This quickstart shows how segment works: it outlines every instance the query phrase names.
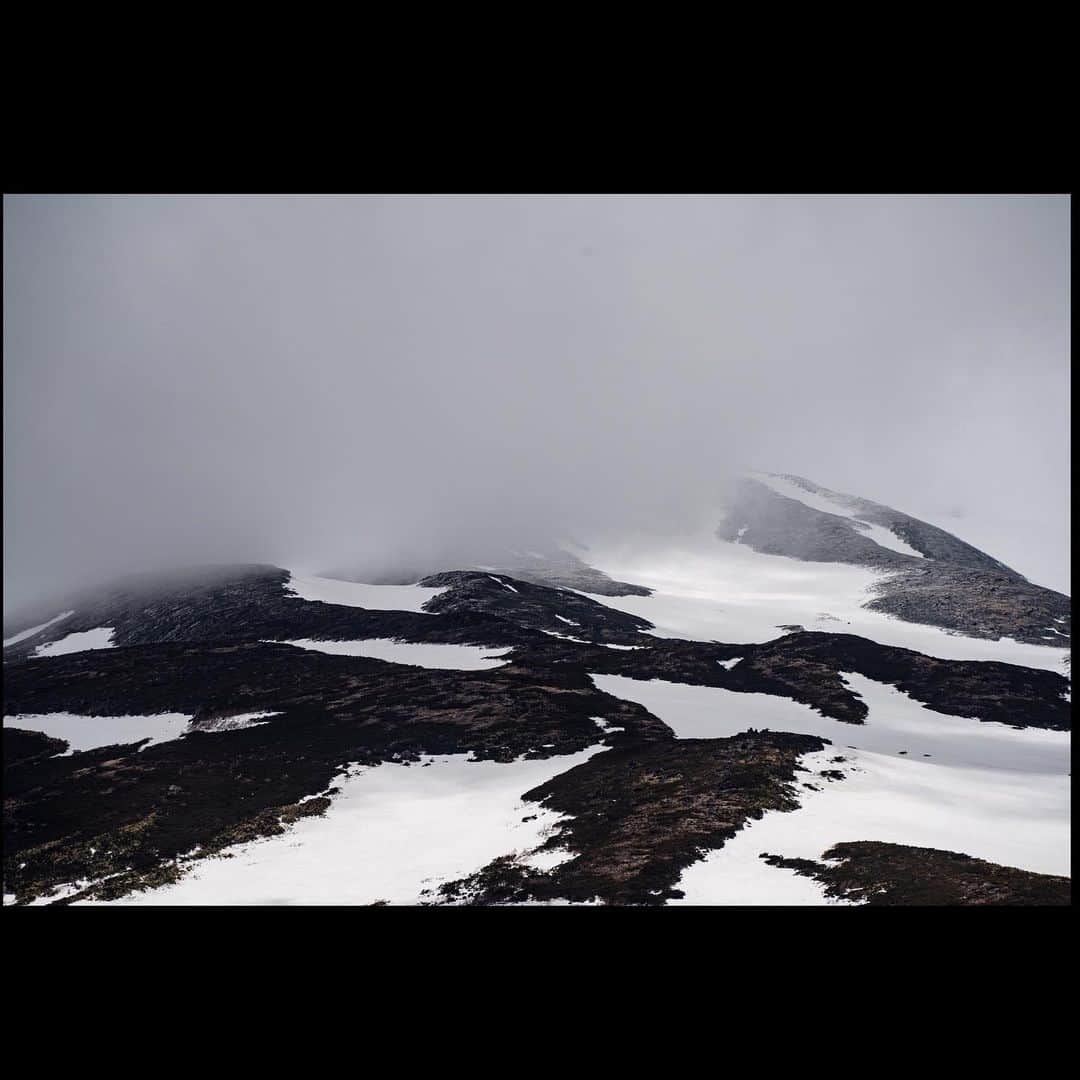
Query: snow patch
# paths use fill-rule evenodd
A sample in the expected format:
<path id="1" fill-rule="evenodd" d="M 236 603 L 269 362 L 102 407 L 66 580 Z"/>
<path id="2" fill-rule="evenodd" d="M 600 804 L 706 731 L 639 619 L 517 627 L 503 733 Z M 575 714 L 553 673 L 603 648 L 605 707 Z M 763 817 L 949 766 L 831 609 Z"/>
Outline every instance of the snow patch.
<path id="1" fill-rule="evenodd" d="M 89 630 L 69 634 L 55 641 L 37 647 L 31 658 L 44 658 L 91 650 L 113 648 L 112 638 L 115 631 L 113 627 L 100 627 Z"/>
<path id="2" fill-rule="evenodd" d="M 646 681 L 615 675 L 590 675 L 597 688 L 614 696 L 641 704 L 671 727 L 678 738 L 725 738 L 751 728 L 814 735 L 831 740 L 838 748 L 864 749 L 905 760 L 920 759 L 925 753 L 936 766 L 1008 770 L 1066 777 L 1070 769 L 1070 733 L 1033 728 L 1015 729 L 1004 724 L 941 714 L 929 709 L 896 688 L 853 673 L 843 673 L 844 682 L 868 705 L 869 713 L 863 724 L 851 724 L 825 717 L 807 705 L 783 697 L 656 680 Z"/>
<path id="3" fill-rule="evenodd" d="M 115 901 L 129 905 L 276 904 L 417 904 L 432 898 L 440 883 L 472 874 L 496 857 L 515 853 L 545 866 L 564 854 L 534 851 L 563 817 L 534 803 L 523 802 L 521 794 L 607 749 L 598 745 L 572 755 L 508 763 L 468 761 L 464 755 L 428 757 L 410 765 L 384 763 L 375 767 L 349 767 L 332 782 L 341 789 L 323 816 L 300 819 L 282 835 L 229 848 L 230 857 L 198 860 L 178 883 Z"/>
<path id="4" fill-rule="evenodd" d="M 74 614 L 74 609 L 60 614 L 42 624 L 35 626 L 16 634 L 9 638 L 3 639 L 3 647 L 8 647 L 34 636 L 50 626 Z"/>
<path id="5" fill-rule="evenodd" d="M 446 591 L 448 587 L 428 588 L 415 585 L 374 585 L 344 581 L 318 576 L 299 576 L 293 573 L 286 587 L 286 595 L 305 600 L 345 606 L 353 606 L 371 610 L 391 610 L 430 614 L 423 611 L 423 605 Z"/>
<path id="6" fill-rule="evenodd" d="M 817 860 L 834 844 L 853 841 L 879 841 L 956 851 L 1001 864 L 1041 873 L 1070 874 L 1070 794 L 1068 777 L 995 770 L 953 768 L 863 751 L 831 748 L 802 757 L 802 765 L 811 771 L 797 773 L 800 808 L 791 812 L 770 811 L 742 828 L 733 839 L 684 871 L 678 886 L 686 896 L 670 903 L 703 904 L 828 904 L 821 884 L 786 869 L 771 867 L 758 857 L 763 853 Z M 843 771 L 846 779 L 832 783 L 815 778 L 815 773 L 835 767 Z M 801 782 L 814 782 L 817 792 L 801 787 Z M 838 754 L 848 757 L 844 764 L 831 763 Z"/>
<path id="7" fill-rule="evenodd" d="M 495 650 L 487 647 L 438 643 L 417 643 L 396 641 L 392 639 L 371 639 L 348 641 L 327 641 L 308 639 L 298 639 L 278 643 L 334 655 L 364 656 L 401 664 L 437 669 L 474 670 L 497 668 L 505 665 L 510 648 Z"/>
<path id="8" fill-rule="evenodd" d="M 846 500 L 831 499 L 819 493 L 810 492 L 788 479 L 771 474 L 753 473 L 751 477 L 781 496 L 798 501 L 812 509 L 849 519 L 854 527 L 878 545 L 905 555 L 922 558 L 923 554 L 912 547 L 889 529 L 861 520 L 857 513 L 854 499 L 850 505 Z"/>
<path id="9" fill-rule="evenodd" d="M 565 634 L 553 631 L 537 628 L 547 635 L 585 645 L 592 645 L 593 643 L 583 639 L 578 638 Z"/>
<path id="10" fill-rule="evenodd" d="M 63 756 L 104 746 L 133 743 L 145 738 L 150 739 L 141 748 L 178 738 L 186 732 L 192 716 L 176 713 L 166 713 L 149 715 L 91 716 L 60 712 L 45 714 L 20 714 L 3 716 L 3 725 L 43 733 L 51 737 L 65 739 L 70 745 Z"/>
<path id="11" fill-rule="evenodd" d="M 905 542 L 895 533 L 883 526 L 855 519 L 851 519 L 856 529 L 880 546 L 902 554 L 918 558 L 925 558 L 923 554 Z"/>
<path id="12" fill-rule="evenodd" d="M 197 730 L 208 733 L 214 733 L 239 730 L 265 725 L 271 717 L 282 715 L 280 711 L 262 711 L 238 714 L 209 721 L 200 724 Z"/>
<path id="13" fill-rule="evenodd" d="M 599 717 L 592 718 L 600 730 L 606 734 L 622 732 L 626 730 L 624 727 L 617 727 L 610 724 L 606 719 Z"/>
<path id="14" fill-rule="evenodd" d="M 768 812 L 702 861 L 688 868 L 679 886 L 686 894 L 684 903 L 824 903 L 824 893 L 817 883 L 763 863 L 760 852 L 818 860 L 826 849 L 841 841 L 876 840 L 950 850 L 1039 873 L 1070 874 L 1070 734 L 1009 726 L 937 714 L 894 688 L 850 672 L 842 677 L 870 707 L 865 724 L 853 725 L 831 720 L 789 699 L 663 682 L 642 682 L 619 676 L 591 676 L 599 689 L 645 706 L 671 727 L 679 738 L 726 737 L 753 728 L 817 735 L 833 742 L 825 751 L 804 756 L 802 764 L 812 771 L 796 773 L 801 808 L 792 812 Z M 825 769 L 840 769 L 846 779 L 834 782 L 813 775 Z M 802 787 L 802 782 L 813 783 L 819 792 Z"/>
<path id="15" fill-rule="evenodd" d="M 614 596 L 580 593 L 605 606 L 647 619 L 655 625 L 650 636 L 731 643 L 754 643 L 776 639 L 780 624 L 796 624 L 812 628 L 827 611 L 833 616 L 820 625 L 942 658 L 964 660 L 992 660 L 1068 673 L 1069 648 L 1021 643 L 1009 638 L 994 640 L 963 636 L 932 626 L 907 622 L 861 606 L 875 597 L 871 589 L 888 575 L 867 567 L 809 562 L 757 552 L 747 546 L 718 540 L 712 528 L 702 528 L 698 533 L 662 546 L 620 542 L 604 546 L 600 540 L 592 541 L 592 565 L 617 579 L 631 581 L 653 589 L 651 596 Z"/>

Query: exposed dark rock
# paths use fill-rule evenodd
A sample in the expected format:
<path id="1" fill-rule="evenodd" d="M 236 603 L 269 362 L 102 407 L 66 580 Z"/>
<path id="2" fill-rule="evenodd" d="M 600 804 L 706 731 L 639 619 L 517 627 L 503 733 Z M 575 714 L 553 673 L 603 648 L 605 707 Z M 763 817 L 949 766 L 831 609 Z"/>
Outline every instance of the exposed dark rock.
<path id="1" fill-rule="evenodd" d="M 930 657 L 912 650 L 882 645 L 856 635 L 805 633 L 789 635 L 754 648 L 748 659 L 739 664 L 731 674 L 742 672 L 747 678 L 757 666 L 779 677 L 782 673 L 802 670 L 807 672 L 820 663 L 834 673 L 850 671 L 893 686 L 932 709 L 943 714 L 1005 723 L 1018 727 L 1030 726 L 1058 730 L 1071 729 L 1071 705 L 1061 696 L 1069 687 L 1069 679 L 1052 671 L 990 661 L 960 661 Z"/>
<path id="2" fill-rule="evenodd" d="M 892 531 L 924 557 L 953 565 L 998 572 L 1022 580 L 1022 576 L 999 561 L 941 528 L 879 503 L 827 489 L 804 478 L 788 474 L 779 475 L 809 493 L 822 496 L 840 504 L 851 511 L 858 520 L 882 526 Z"/>
<path id="3" fill-rule="evenodd" d="M 787 868 L 822 882 L 827 896 L 879 906 L 1030 905 L 1071 905 L 1071 883 L 1069 878 L 1040 874 L 1003 866 L 950 851 L 876 842 L 848 842 L 831 847 L 822 857 L 827 862 L 762 855 L 770 865 Z"/>
<path id="4" fill-rule="evenodd" d="M 637 595 L 644 596 L 650 595 L 652 590 L 644 586 L 615 580 L 570 553 L 560 549 L 550 549 L 545 553 L 530 554 L 522 553 L 496 561 L 496 572 L 503 572 L 517 579 L 540 585 L 577 590 L 598 595 L 615 596 Z"/>
<path id="5" fill-rule="evenodd" d="M 5 765 L 29 761 L 64 753 L 69 745 L 65 740 L 51 737 L 39 732 L 4 726 L 3 731 L 3 754 Z"/>
<path id="6" fill-rule="evenodd" d="M 425 581 L 450 588 L 428 604 L 430 613 L 453 614 L 453 620 L 416 612 L 373 610 L 301 599 L 288 592 L 289 571 L 270 566 L 209 567 L 204 578 L 190 573 L 168 576 L 142 575 L 68 599 L 75 614 L 35 636 L 4 649 L 5 664 L 27 659 L 39 646 L 70 634 L 105 626 L 113 627 L 115 645 L 141 645 L 165 642 L 214 642 L 301 639 L 346 640 L 389 638 L 414 642 L 450 643 L 502 647 L 541 641 L 544 629 L 576 637 L 579 629 L 557 618 L 558 613 L 581 624 L 591 639 L 618 642 L 636 642 L 651 623 L 566 590 L 529 584 L 480 572 L 450 572 Z M 44 621 L 40 609 L 19 620 L 32 626 Z"/>
<path id="7" fill-rule="evenodd" d="M 824 715 L 847 723 L 863 723 L 868 713 L 866 704 L 844 682 L 840 673 L 853 672 L 895 687 L 939 713 L 982 720 L 1059 730 L 1071 729 L 1071 704 L 1061 696 L 1069 687 L 1069 679 L 1052 671 L 988 661 L 959 661 L 932 657 L 907 649 L 883 645 L 855 635 L 798 631 L 761 644 L 727 645 L 654 638 L 649 648 L 628 652 L 559 643 L 564 663 L 582 664 L 593 672 L 721 687 L 738 692 L 763 693 L 787 697 L 815 708 Z M 718 663 L 738 656 L 742 659 L 730 671 Z M 543 644 L 529 649 L 530 657 L 553 646 Z"/>
<path id="8" fill-rule="evenodd" d="M 720 539 L 739 542 L 763 553 L 786 556 L 807 561 L 851 563 L 885 569 L 902 569 L 921 560 L 882 547 L 856 529 L 849 517 L 820 511 L 778 493 L 759 481 L 746 479 L 738 486 L 725 518 L 716 531 Z"/>
<path id="9" fill-rule="evenodd" d="M 787 480 L 848 507 L 862 521 L 886 527 L 923 555 L 922 559 L 882 547 L 858 530 L 850 517 L 822 512 L 778 493 L 757 480 L 744 480 L 716 534 L 723 540 L 737 541 L 761 552 L 811 561 L 852 563 L 890 572 L 875 588 L 877 597 L 865 606 L 914 623 L 932 625 L 973 636 L 995 639 L 1006 637 L 1033 644 L 1066 647 L 1070 644 L 1071 601 L 1061 593 L 1033 584 L 1011 568 L 938 527 L 877 503 L 824 489 L 801 478 L 787 475 Z"/>
<path id="10" fill-rule="evenodd" d="M 431 576 L 418 583 L 426 587 L 448 587 L 446 591 L 427 603 L 426 611 L 442 614 L 483 613 L 506 619 L 515 625 L 561 636 L 595 642 L 641 644 L 642 632 L 653 628 L 647 620 L 619 611 L 569 590 L 553 588 L 486 572 L 466 572 L 456 571 Z"/>
<path id="11" fill-rule="evenodd" d="M 72 633 L 104 626 L 113 627 L 115 645 L 142 645 L 166 642 L 219 642 L 311 638 L 338 640 L 393 638 L 410 641 L 460 643 L 499 647 L 535 639 L 541 634 L 485 614 L 464 612 L 452 622 L 416 612 L 370 610 L 301 599 L 287 593 L 290 572 L 273 566 L 236 566 L 211 568 L 204 579 L 193 579 L 190 575 L 137 577 L 70 599 L 76 614 L 33 638 L 3 650 L 5 664 L 27 658 L 37 646 Z"/>
<path id="12" fill-rule="evenodd" d="M 1065 595 L 1000 572 L 931 564 L 914 566 L 881 582 L 874 590 L 878 595 L 864 606 L 911 622 L 929 624 L 970 636 L 994 639 L 1009 637 L 1025 643 L 1062 648 L 1070 648 L 1071 600 Z"/>
<path id="13" fill-rule="evenodd" d="M 600 693 L 583 672 L 559 669 L 543 672 L 506 667 L 483 672 L 438 671 L 355 657 L 332 656 L 281 645 L 252 643 L 210 646 L 168 644 L 99 650 L 17 664 L 5 671 L 6 712 L 76 711 L 93 716 L 123 712 L 280 711 L 260 726 L 214 733 L 196 731 L 138 752 L 138 744 L 100 748 L 67 757 L 5 759 L 5 888 L 26 900 L 64 883 L 116 875 L 108 889 L 159 882 L 163 866 L 199 846 L 205 852 L 278 831 L 300 799 L 324 793 L 346 762 L 417 761 L 420 754 L 472 753 L 474 758 L 505 761 L 570 754 L 601 742 L 671 740 L 671 730 L 640 706 Z M 598 715 L 623 732 L 602 734 L 592 718 Z"/>
<path id="14" fill-rule="evenodd" d="M 563 900 L 584 902 L 599 898 L 607 903 L 655 905 L 682 894 L 675 888 L 683 870 L 710 849 L 719 848 L 750 820 L 760 818 L 766 810 L 794 811 L 798 805 L 793 778 L 801 754 L 822 749 L 827 741 L 808 736 L 774 733 L 748 732 L 727 739 L 666 741 L 618 748 L 596 756 L 525 794 L 525 798 L 572 817 L 556 826 L 544 848 L 570 850 L 576 857 L 543 874 L 504 856 L 468 878 L 448 883 L 439 888 L 437 900 L 478 904 Z"/>

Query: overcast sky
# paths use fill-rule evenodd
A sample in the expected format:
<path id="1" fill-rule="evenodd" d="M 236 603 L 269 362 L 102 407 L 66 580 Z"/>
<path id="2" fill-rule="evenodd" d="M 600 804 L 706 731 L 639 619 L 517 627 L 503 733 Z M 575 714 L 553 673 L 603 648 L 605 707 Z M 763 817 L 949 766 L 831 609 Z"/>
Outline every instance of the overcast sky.
<path id="1" fill-rule="evenodd" d="M 608 527 L 662 530 L 699 516 L 740 467 L 793 472 L 928 518 L 983 547 L 1040 583 L 1068 590 L 1069 434 L 1069 199 L 1062 197 L 900 198 L 586 197 L 4 198 L 4 612 L 63 587 L 142 567 L 236 560 L 335 565 L 467 552 L 479 537 L 517 540 Z"/>

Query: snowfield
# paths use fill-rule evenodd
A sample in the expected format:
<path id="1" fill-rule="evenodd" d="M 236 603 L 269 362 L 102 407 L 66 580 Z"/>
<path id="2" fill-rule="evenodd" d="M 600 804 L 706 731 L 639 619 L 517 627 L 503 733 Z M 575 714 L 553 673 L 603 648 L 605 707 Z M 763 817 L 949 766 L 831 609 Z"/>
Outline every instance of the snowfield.
<path id="1" fill-rule="evenodd" d="M 99 627 L 86 631 L 71 633 L 57 640 L 38 647 L 32 654 L 32 658 L 44 658 L 97 649 L 113 648 L 112 638 L 114 633 L 114 627 Z"/>
<path id="2" fill-rule="evenodd" d="M 372 585 L 345 581 L 319 576 L 303 576 L 292 573 L 285 592 L 304 600 L 347 606 L 353 606 L 371 610 L 391 610 L 423 613 L 423 604 L 446 591 L 446 587 L 438 588 L 426 588 L 415 585 Z"/>
<path id="3" fill-rule="evenodd" d="M 950 767 L 839 747 L 804 756 L 801 763 L 812 772 L 796 774 L 801 782 L 811 782 L 822 790 L 799 789 L 801 808 L 791 813 L 768 812 L 742 829 L 733 840 L 686 869 L 678 885 L 686 898 L 671 903 L 708 904 L 825 904 L 823 886 L 786 869 L 770 867 L 757 857 L 762 853 L 819 860 L 833 844 L 848 841 L 884 841 L 960 852 L 997 863 L 1042 873 L 1070 875 L 1070 782 L 1067 776 Z M 831 782 L 813 774 L 833 767 L 844 770 L 845 780 Z M 837 754 L 849 758 L 841 765 L 829 763 Z"/>
<path id="4" fill-rule="evenodd" d="M 91 716 L 65 713 L 4 715 L 3 726 L 45 733 L 49 736 L 66 740 L 70 745 L 64 756 L 104 746 L 133 743 L 149 736 L 149 741 L 141 748 L 178 738 L 186 732 L 191 716 L 177 713 L 165 713 L 152 715 Z"/>
<path id="5" fill-rule="evenodd" d="M 786 698 L 756 693 L 741 693 L 721 688 L 598 674 L 590 676 L 598 689 L 621 699 L 638 702 L 669 725 L 679 738 L 725 738 L 752 728 L 812 735 L 831 740 L 841 755 L 851 747 L 912 760 L 927 755 L 935 764 L 1010 770 L 1066 776 L 1070 768 L 1070 733 L 1032 728 L 1014 729 L 1004 724 L 944 715 L 931 710 L 894 687 L 851 673 L 843 674 L 845 681 L 866 703 L 870 711 L 864 724 L 850 724 L 825 717 L 809 706 Z"/>
<path id="6" fill-rule="evenodd" d="M 283 835 L 229 848 L 232 857 L 196 860 L 177 884 L 123 898 L 117 904 L 181 905 L 230 904 L 416 904 L 431 898 L 424 893 L 443 882 L 470 875 L 496 857 L 516 852 L 536 866 L 552 866 L 566 855 L 533 852 L 562 816 L 521 800 L 521 794 L 607 749 L 601 744 L 575 754 L 541 760 L 520 760 L 507 764 L 469 761 L 465 755 L 429 757 L 410 765 L 384 763 L 376 767 L 350 767 L 332 782 L 341 789 L 324 816 L 301 819 Z"/>
<path id="7" fill-rule="evenodd" d="M 883 644 L 907 648 L 945 659 L 990 660 L 1052 670 L 1069 677 L 1068 648 L 1026 644 L 1005 638 L 994 641 L 949 633 L 937 627 L 911 623 L 861 607 L 874 597 L 871 588 L 884 577 L 883 572 L 852 565 L 809 562 L 757 552 L 747 546 L 719 540 L 709 528 L 680 542 L 661 546 L 593 543 L 593 565 L 615 578 L 647 586 L 655 591 L 649 596 L 606 596 L 582 593 L 598 603 L 644 618 L 654 623 L 653 636 L 733 643 L 765 642 L 783 634 L 782 626 L 799 625 L 809 631 L 857 634 Z"/>
<path id="8" fill-rule="evenodd" d="M 418 643 L 402 642 L 389 639 L 370 639 L 350 641 L 329 641 L 306 639 L 298 639 L 278 643 L 335 655 L 365 656 L 400 664 L 439 669 L 478 670 L 502 667 L 508 662 L 505 658 L 511 650 L 507 648 L 493 650 L 487 647 L 437 643 Z"/>
<path id="9" fill-rule="evenodd" d="M 849 672 L 844 679 L 867 702 L 870 712 L 864 725 L 846 724 L 822 717 L 807 706 L 782 698 L 664 682 L 594 674 L 593 681 L 605 692 L 642 704 L 669 725 L 681 739 L 726 737 L 752 727 L 822 736 L 833 741 L 830 749 L 803 757 L 802 763 L 811 773 L 797 773 L 799 781 L 813 783 L 820 791 L 799 788 L 800 809 L 792 812 L 769 812 L 685 872 L 679 886 L 686 894 L 684 904 L 788 904 L 825 902 L 821 886 L 788 870 L 770 867 L 757 857 L 762 853 L 817 859 L 832 845 L 846 841 L 875 840 L 945 849 L 1036 872 L 1068 875 L 1070 871 L 1070 734 L 1012 727 L 936 714 L 894 688 Z M 828 769 L 841 769 L 846 779 L 835 782 L 812 774 Z"/>
<path id="10" fill-rule="evenodd" d="M 824 886 L 791 870 L 767 866 L 760 854 L 819 860 L 828 848 L 846 841 L 879 841 L 949 850 L 1040 873 L 1069 875 L 1071 834 L 1071 734 L 938 714 L 889 684 L 848 671 L 841 676 L 870 710 L 863 725 L 842 723 L 788 698 L 665 681 L 591 673 L 596 689 L 643 706 L 682 739 L 721 739 L 752 729 L 813 735 L 829 741 L 825 750 L 803 755 L 793 783 L 801 806 L 793 812 L 767 812 L 682 873 L 683 904 L 819 905 L 845 903 L 824 897 Z M 472 874 L 497 857 L 511 855 L 519 864 L 546 871 L 575 856 L 565 850 L 538 850 L 564 816 L 522 799 L 523 793 L 610 749 L 599 743 L 575 754 L 506 763 L 470 760 L 468 753 L 428 755 L 413 763 L 347 764 L 329 784 L 336 791 L 323 815 L 301 818 L 279 835 L 237 845 L 214 857 L 198 859 L 198 849 L 179 859 L 180 881 L 109 902 L 122 905 L 422 904 L 434 901 L 439 884 Z M 947 659 L 1002 662 L 1070 674 L 1068 640 L 1056 623 L 1045 628 L 1046 646 L 967 637 L 865 609 L 887 571 L 762 554 L 739 542 L 720 541 L 708 520 L 695 534 L 674 541 L 590 541 L 588 563 L 614 578 L 651 588 L 648 596 L 582 595 L 604 606 L 647 619 L 655 629 L 628 636 L 646 643 L 668 637 L 735 644 L 772 641 L 790 628 L 849 634 Z M 142 748 L 186 736 L 193 717 L 178 713 L 100 717 L 59 712 L 3 716 L 4 725 L 65 739 L 70 754 L 147 739 Z M 305 638 L 274 642 L 299 649 L 441 670 L 482 671 L 507 666 L 513 648 L 375 639 L 338 641 Z M 373 610 L 424 613 L 424 605 L 448 589 L 366 584 L 291 572 L 285 591 L 290 598 Z M 864 535 L 890 550 L 923 557 L 889 530 L 860 520 L 846 503 L 810 493 L 777 476 L 755 476 L 780 494 L 846 519 Z M 72 633 L 34 650 L 24 672 L 48 676 L 52 667 L 33 660 L 113 646 L 113 626 Z M 239 745 L 262 737 L 227 734 L 271 722 L 277 711 L 220 715 L 199 729 Z M 581 623 L 558 614 L 560 629 L 543 633 L 587 645 Z M 75 614 L 71 610 L 4 640 L 5 647 L 28 640 Z M 627 730 L 595 716 L 596 740 Z M 69 896 L 91 883 L 80 880 L 35 904 Z M 492 570 L 491 580 L 516 593 L 511 576 Z M 359 752 L 347 742 L 329 771 Z M 736 656 L 716 663 L 728 671 L 744 661 Z M 647 646 L 593 643 L 627 651 Z M 81 694 L 63 703 L 89 708 Z M 214 702 L 253 700 L 216 694 Z M 186 707 L 187 696 L 162 700 Z"/>

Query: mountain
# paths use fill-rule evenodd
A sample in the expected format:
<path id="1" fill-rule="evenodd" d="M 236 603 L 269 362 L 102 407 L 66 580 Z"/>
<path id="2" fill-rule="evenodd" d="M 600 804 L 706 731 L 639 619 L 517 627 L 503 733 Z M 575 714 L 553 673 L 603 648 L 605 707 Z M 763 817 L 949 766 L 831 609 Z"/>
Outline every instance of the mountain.
<path id="1" fill-rule="evenodd" d="M 722 539 L 744 543 L 761 552 L 813 561 L 848 563 L 889 571 L 874 588 L 878 595 L 868 606 L 909 621 L 943 627 L 968 635 L 991 638 L 1010 637 L 1035 644 L 1069 638 L 1071 615 L 1068 596 L 1028 582 L 1021 574 L 940 528 L 875 502 L 831 491 L 798 476 L 761 474 L 743 481 L 725 522 L 716 533 Z"/>
<path id="2" fill-rule="evenodd" d="M 347 567 L 319 577 L 261 563 L 132 576 L 23 613 L 4 628 L 5 903 L 133 903 L 1068 904 L 1071 602 L 938 527 L 888 507 L 790 475 L 752 474 L 706 533 L 645 544 L 633 538 L 481 554 L 466 566 L 418 568 L 414 582 L 356 582 Z"/>

